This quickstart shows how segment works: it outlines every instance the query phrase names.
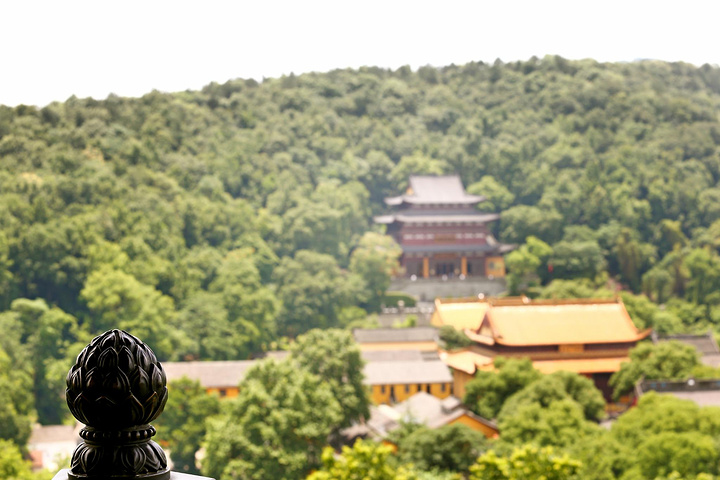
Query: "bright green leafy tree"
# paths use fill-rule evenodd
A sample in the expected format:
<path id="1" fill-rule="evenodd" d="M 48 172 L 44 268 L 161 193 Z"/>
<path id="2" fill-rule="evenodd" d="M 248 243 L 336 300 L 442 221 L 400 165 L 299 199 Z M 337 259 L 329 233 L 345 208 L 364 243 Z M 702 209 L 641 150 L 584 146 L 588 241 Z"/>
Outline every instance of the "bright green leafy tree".
<path id="1" fill-rule="evenodd" d="M 398 451 L 401 462 L 414 465 L 419 471 L 435 471 L 461 473 L 466 475 L 474 462 L 487 448 L 489 443 L 483 434 L 461 424 L 450 424 L 434 429 L 421 426 L 405 437 L 398 444 Z"/>
<path id="2" fill-rule="evenodd" d="M 558 480 L 574 480 L 578 478 L 577 474 L 581 467 L 580 462 L 565 455 L 557 454 L 552 447 L 541 448 L 536 446 L 524 445 L 514 449 L 509 456 L 499 456 L 493 451 L 489 451 L 478 459 L 476 464 L 470 469 L 471 473 L 469 479 L 474 480 L 528 480 L 535 479 Z"/>
<path id="3" fill-rule="evenodd" d="M 368 390 L 363 382 L 364 376 L 363 371 L 364 361 L 361 356 L 360 350 L 353 337 L 351 332 L 346 330 L 332 329 L 324 330 L 314 329 L 298 337 L 291 350 L 291 358 L 302 368 L 318 376 L 331 390 L 341 408 L 343 419 L 338 423 L 337 427 L 347 427 L 354 421 L 370 418 Z"/>
<path id="4" fill-rule="evenodd" d="M 207 436 L 205 440 L 206 456 L 201 464 L 203 474 L 220 479 L 300 478 L 320 465 L 322 451 L 332 430 L 342 422 L 342 411 L 329 386 L 317 376 L 289 362 L 278 362 L 267 360 L 250 369 L 240 386 L 239 397 L 224 401 L 222 415 L 209 421 Z"/>
<path id="5" fill-rule="evenodd" d="M 398 260 L 402 252 L 400 248 L 391 237 L 367 231 L 363 236 L 351 254 L 349 269 L 364 280 L 367 289 L 369 293 L 367 303 L 368 311 L 379 311 L 381 301 L 390 283 L 391 275 L 397 272 L 399 268 Z"/>
<path id="6" fill-rule="evenodd" d="M 701 365 L 698 351 L 693 347 L 677 341 L 669 341 L 656 344 L 648 343 L 640 343 L 630 351 L 630 362 L 622 364 L 620 370 L 611 377 L 610 384 L 614 390 L 614 394 L 616 398 L 631 391 L 637 381 L 643 378 L 649 380 L 684 380 L 692 376 L 711 377 L 718 375 L 713 369 L 708 370 Z"/>
<path id="7" fill-rule="evenodd" d="M 158 432 L 158 440 L 166 442 L 174 465 L 174 470 L 195 474 L 200 473 L 196 465 L 196 454 L 200 449 L 207 430 L 207 420 L 220 413 L 220 401 L 217 396 L 206 393 L 205 389 L 198 382 L 185 378 L 168 383 L 169 395 L 163 414 L 153 423 Z"/>
<path id="8" fill-rule="evenodd" d="M 486 418 L 495 418 L 508 398 L 541 377 L 540 372 L 534 369 L 531 362 L 527 359 L 520 359 L 497 357 L 494 360 L 495 371 L 488 372 L 478 371 L 473 379 L 466 386 L 466 394 L 463 401 L 476 413 Z"/>
<path id="9" fill-rule="evenodd" d="M 418 478 L 413 471 L 405 467 L 395 466 L 392 457 L 392 447 L 368 441 L 357 440 L 352 447 L 344 446 L 339 456 L 330 448 L 326 448 L 322 456 L 322 467 L 307 477 L 308 480 L 351 480 L 362 479 L 385 480 L 414 480 Z"/>

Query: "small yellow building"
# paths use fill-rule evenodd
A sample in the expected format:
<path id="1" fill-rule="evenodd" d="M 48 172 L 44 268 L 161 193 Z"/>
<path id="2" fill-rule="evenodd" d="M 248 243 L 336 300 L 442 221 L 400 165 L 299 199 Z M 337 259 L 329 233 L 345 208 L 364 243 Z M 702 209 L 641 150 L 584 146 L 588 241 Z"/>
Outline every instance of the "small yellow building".
<path id="1" fill-rule="evenodd" d="M 432 360 L 421 360 L 382 361 L 368 362 L 364 368 L 365 382 L 371 389 L 371 400 L 376 404 L 392 404 L 404 401 L 420 391 L 441 399 L 452 395 L 452 375 L 444 362 L 438 359 Z"/>

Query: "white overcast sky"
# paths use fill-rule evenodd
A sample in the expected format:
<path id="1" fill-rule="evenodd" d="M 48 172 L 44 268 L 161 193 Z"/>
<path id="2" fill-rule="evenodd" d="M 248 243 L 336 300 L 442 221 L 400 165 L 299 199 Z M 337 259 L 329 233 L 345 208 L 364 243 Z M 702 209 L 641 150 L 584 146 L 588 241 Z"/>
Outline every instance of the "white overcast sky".
<path id="1" fill-rule="evenodd" d="M 72 1 L 0 0 L 0 104 L 13 106 L 22 103 L 40 105 L 65 100 L 70 96 L 104 98 L 110 93 L 136 97 L 155 89 L 167 91 L 198 89 L 212 81 L 223 82 L 235 78 L 256 78 L 368 65 L 387 67 L 461 64 L 471 61 L 515 61 L 554 53 L 570 59 L 591 58 L 601 61 L 631 61 L 643 58 L 720 65 L 720 0 L 644 1 L 623 0 L 444 1 L 370 1 L 344 0 L 322 1 L 218 1 L 110 0 Z"/>

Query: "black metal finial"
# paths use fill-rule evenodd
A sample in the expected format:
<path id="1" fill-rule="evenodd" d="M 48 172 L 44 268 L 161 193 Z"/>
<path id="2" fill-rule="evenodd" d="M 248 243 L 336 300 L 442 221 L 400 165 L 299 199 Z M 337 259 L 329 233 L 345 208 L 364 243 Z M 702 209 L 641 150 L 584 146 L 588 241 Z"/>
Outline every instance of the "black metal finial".
<path id="1" fill-rule="evenodd" d="M 79 434 L 84 440 L 74 452 L 68 477 L 74 480 L 87 480 L 111 478 L 115 480 L 135 479 L 152 480 L 165 480 L 170 478 L 166 457 L 161 447 L 150 439 L 157 432 L 149 423 L 159 416 L 167 400 L 166 375 L 152 350 L 137 338 L 121 330 L 111 330 L 95 338 L 82 351 L 67 376 L 66 400 L 73 416 L 86 425 Z"/>

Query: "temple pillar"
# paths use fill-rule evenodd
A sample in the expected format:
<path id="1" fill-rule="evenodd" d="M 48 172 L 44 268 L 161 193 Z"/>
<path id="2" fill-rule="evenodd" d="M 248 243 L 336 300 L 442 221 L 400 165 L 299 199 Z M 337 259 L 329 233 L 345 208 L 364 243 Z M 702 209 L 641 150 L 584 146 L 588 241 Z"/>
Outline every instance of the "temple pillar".
<path id="1" fill-rule="evenodd" d="M 462 256 L 461 259 L 461 275 L 466 276 L 467 276 L 467 258 L 466 256 Z"/>
<path id="2" fill-rule="evenodd" d="M 427 257 L 423 257 L 423 269 L 422 274 L 423 272 L 423 278 L 429 278 L 429 258 Z"/>

